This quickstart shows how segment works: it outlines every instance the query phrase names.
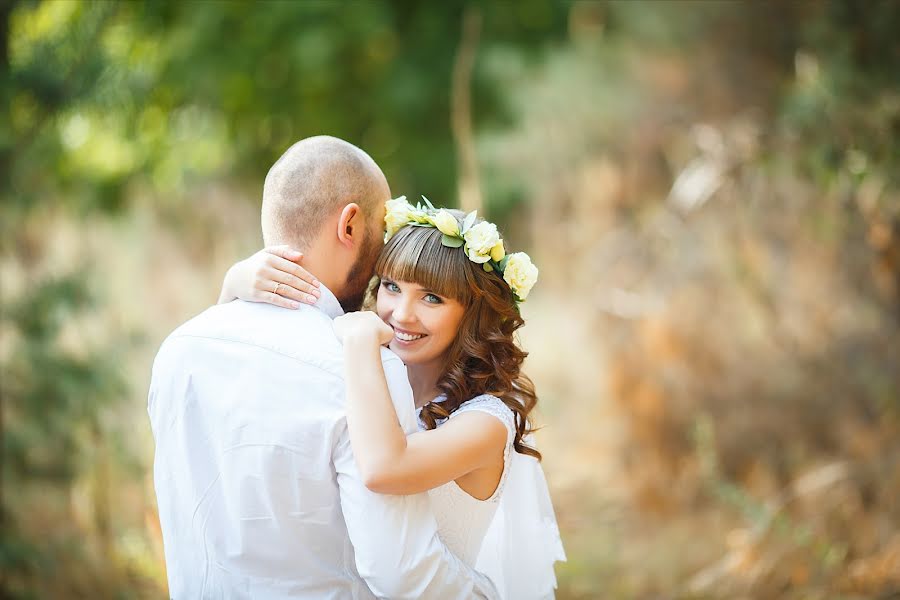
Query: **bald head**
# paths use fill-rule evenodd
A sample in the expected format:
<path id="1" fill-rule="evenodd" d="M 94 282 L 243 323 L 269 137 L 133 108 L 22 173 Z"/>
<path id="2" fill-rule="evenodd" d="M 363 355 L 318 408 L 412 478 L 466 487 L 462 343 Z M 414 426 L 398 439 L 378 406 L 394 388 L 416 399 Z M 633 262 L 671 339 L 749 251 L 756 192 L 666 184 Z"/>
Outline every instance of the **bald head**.
<path id="1" fill-rule="evenodd" d="M 316 136 L 299 141 L 286 151 L 268 172 L 264 186 L 261 218 L 264 241 L 267 246 L 286 244 L 307 251 L 319 235 L 325 222 L 348 203 L 356 203 L 367 217 L 376 213 L 376 208 L 389 198 L 390 191 L 383 173 L 371 157 L 359 148 L 345 141 L 329 136 Z"/>

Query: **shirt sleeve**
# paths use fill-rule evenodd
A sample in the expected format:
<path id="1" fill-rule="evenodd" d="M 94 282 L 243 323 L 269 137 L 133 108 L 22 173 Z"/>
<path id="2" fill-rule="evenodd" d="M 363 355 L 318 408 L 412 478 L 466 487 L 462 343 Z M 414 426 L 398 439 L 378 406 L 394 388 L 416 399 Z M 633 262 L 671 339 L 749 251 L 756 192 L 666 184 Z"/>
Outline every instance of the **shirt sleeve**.
<path id="1" fill-rule="evenodd" d="M 409 382 L 407 369 L 399 357 L 386 348 L 381 348 L 382 363 L 391 398 L 401 427 L 407 436 L 418 430 L 414 399 Z"/>
<path id="2" fill-rule="evenodd" d="M 375 596 L 400 599 L 424 598 L 428 599 L 499 598 L 494 585 L 487 577 L 464 564 L 444 546 L 437 534 L 437 526 L 426 494 L 400 496 L 377 494 L 368 490 L 363 483 L 352 454 L 348 431 L 345 427 L 335 448 L 334 460 L 340 492 L 341 506 L 350 539 L 354 549 L 357 569 Z M 395 355 L 383 354 L 383 363 L 388 384 L 401 426 L 408 434 L 415 430 L 414 402 L 405 367 Z"/>

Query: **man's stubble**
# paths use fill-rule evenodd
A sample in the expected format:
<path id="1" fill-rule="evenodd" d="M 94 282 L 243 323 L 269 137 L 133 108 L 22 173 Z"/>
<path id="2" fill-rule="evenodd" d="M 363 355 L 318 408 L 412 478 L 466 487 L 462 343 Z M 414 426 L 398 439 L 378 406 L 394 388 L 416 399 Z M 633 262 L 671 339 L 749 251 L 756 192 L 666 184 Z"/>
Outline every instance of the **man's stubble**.
<path id="1" fill-rule="evenodd" d="M 380 242 L 380 233 L 375 227 L 367 230 L 366 238 L 358 255 L 347 276 L 347 284 L 342 294 L 337 299 L 345 312 L 353 312 L 361 309 L 368 287 L 374 273 L 374 268 L 379 254 L 383 246 Z"/>

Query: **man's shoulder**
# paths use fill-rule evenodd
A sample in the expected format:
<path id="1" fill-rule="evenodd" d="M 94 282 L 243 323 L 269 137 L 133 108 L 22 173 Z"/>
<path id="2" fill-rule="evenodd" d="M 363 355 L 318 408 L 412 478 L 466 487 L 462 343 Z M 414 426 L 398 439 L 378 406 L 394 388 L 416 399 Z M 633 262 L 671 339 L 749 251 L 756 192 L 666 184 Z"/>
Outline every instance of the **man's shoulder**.
<path id="1" fill-rule="evenodd" d="M 331 319 L 319 310 L 304 305 L 295 311 L 265 304 L 237 300 L 229 303 L 212 306 L 175 329 L 163 343 L 163 347 L 179 342 L 188 344 L 193 340 L 239 344 L 277 353 L 297 360 L 319 364 L 341 376 L 344 371 L 336 368 L 342 357 L 340 345 L 333 331 Z"/>
<path id="2" fill-rule="evenodd" d="M 212 306 L 175 329 L 164 341 L 157 358 L 164 353 L 176 355 L 197 355 L 197 343 L 233 343 L 276 353 L 312 365 L 329 372 L 340 379 L 344 378 L 342 345 L 334 333 L 331 318 L 320 310 L 304 305 L 295 311 L 265 304 L 237 300 L 229 303 Z M 396 354 L 387 348 L 381 347 L 381 358 L 388 378 L 406 380 L 407 375 L 406 366 Z"/>
<path id="3" fill-rule="evenodd" d="M 381 360 L 384 365 L 390 365 L 402 369 L 405 374 L 406 370 L 406 367 L 402 360 L 398 355 L 388 348 L 382 346 L 380 349 L 380 354 Z"/>
<path id="4" fill-rule="evenodd" d="M 289 331 L 304 338 L 321 336 L 323 342 L 337 341 L 332 329 L 331 319 L 319 310 L 306 305 L 294 310 L 274 306 L 268 304 L 236 300 L 228 303 L 211 306 L 173 331 L 170 337 L 211 335 L 229 337 L 237 332 L 258 331 L 260 338 L 270 337 L 277 332 Z"/>

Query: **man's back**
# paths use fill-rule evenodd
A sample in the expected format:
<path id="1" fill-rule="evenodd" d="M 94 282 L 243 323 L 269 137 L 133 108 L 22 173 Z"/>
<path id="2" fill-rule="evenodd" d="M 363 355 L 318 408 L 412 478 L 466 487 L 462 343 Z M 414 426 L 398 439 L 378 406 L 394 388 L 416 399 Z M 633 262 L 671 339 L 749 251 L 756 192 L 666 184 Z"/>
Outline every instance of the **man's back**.
<path id="1" fill-rule="evenodd" d="M 233 597 L 243 590 L 257 598 L 260 590 L 272 591 L 270 596 L 354 597 L 368 594 L 353 565 L 353 551 L 346 532 L 332 457 L 337 444 L 345 443 L 341 354 L 328 315 L 311 307 L 295 312 L 242 302 L 213 307 L 175 331 L 163 345 L 155 363 L 149 410 L 157 444 L 155 475 L 172 596 L 176 597 Z"/>

